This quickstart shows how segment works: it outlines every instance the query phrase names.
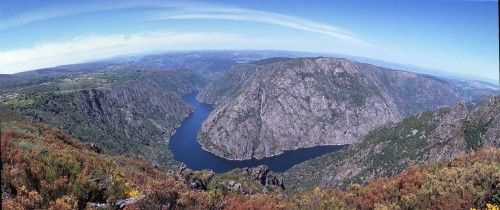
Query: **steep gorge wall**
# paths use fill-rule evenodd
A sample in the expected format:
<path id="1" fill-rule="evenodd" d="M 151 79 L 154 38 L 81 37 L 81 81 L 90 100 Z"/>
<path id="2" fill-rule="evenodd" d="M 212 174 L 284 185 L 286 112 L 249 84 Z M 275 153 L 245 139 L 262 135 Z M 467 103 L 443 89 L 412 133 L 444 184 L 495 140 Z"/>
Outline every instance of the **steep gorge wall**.
<path id="1" fill-rule="evenodd" d="M 209 85 L 197 97 L 203 102 L 215 104 L 216 108 L 205 122 L 199 134 L 199 140 L 205 149 L 219 156 L 231 159 L 240 159 L 261 158 L 279 154 L 286 150 L 330 144 L 352 144 L 372 130 L 391 122 L 397 122 L 412 114 L 442 106 L 455 104 L 461 101 L 477 98 L 483 93 L 468 90 L 442 79 L 408 72 L 384 69 L 379 67 L 335 58 L 301 58 L 254 64 L 240 65 Z"/>
<path id="2" fill-rule="evenodd" d="M 15 107 L 21 114 L 34 120 L 52 124 L 81 139 L 95 144 L 113 153 L 144 159 L 156 165 L 168 168 L 175 164 L 171 153 L 168 149 L 168 141 L 170 136 L 192 110 L 180 97 L 184 94 L 198 90 L 203 86 L 199 77 L 188 72 L 154 72 L 149 75 L 134 81 L 81 90 L 66 92 L 59 92 L 39 93 L 31 105 Z"/>

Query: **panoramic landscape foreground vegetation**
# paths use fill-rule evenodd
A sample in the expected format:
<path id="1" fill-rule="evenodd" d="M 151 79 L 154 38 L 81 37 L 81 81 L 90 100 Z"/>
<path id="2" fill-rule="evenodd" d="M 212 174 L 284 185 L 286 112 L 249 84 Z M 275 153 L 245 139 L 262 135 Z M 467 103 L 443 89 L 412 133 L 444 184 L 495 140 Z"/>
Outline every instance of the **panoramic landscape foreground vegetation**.
<path id="1" fill-rule="evenodd" d="M 215 78 L 202 72 L 204 68 L 221 60 L 202 60 L 191 70 L 148 70 L 171 63 L 172 54 L 155 57 L 163 62 L 140 61 L 123 63 L 109 62 L 86 63 L 29 72 L 19 75 L 3 76 L 0 117 L 2 162 L 2 208 L 7 209 L 290 209 L 496 209 L 500 206 L 500 151 L 499 147 L 500 99 L 495 89 L 466 82 L 376 67 L 344 59 L 324 58 L 273 58 L 261 60 L 259 56 L 247 64 L 234 64 Z M 204 123 L 198 136 L 200 144 L 217 145 L 219 140 L 207 137 L 230 127 L 217 128 L 217 124 L 248 125 L 233 128 L 231 136 L 245 140 L 256 129 L 282 133 L 288 131 L 269 128 L 265 121 L 276 118 L 287 121 L 302 115 L 307 118 L 297 122 L 303 127 L 313 127 L 287 134 L 302 140 L 303 146 L 320 145 L 303 137 L 317 125 L 347 130 L 342 135 L 357 132 L 353 142 L 339 151 L 332 152 L 301 163 L 279 174 L 265 166 L 238 168 L 216 174 L 211 169 L 197 171 L 176 160 L 168 146 L 169 138 L 176 129 L 182 129 L 182 121 L 196 111 L 182 100 L 182 96 L 198 91 L 198 99 L 214 105 L 215 109 Z M 378 126 L 365 126 L 362 121 L 351 123 L 359 129 L 342 128 L 342 120 L 364 119 L 363 115 L 374 115 L 388 121 Z M 268 144 L 274 145 L 271 153 L 288 147 L 275 132 L 276 140 L 264 138 L 240 141 L 254 144 L 253 148 Z M 324 110 L 315 109 L 318 98 L 329 99 L 326 103 L 338 105 Z M 297 86 L 280 90 L 280 78 L 292 79 Z M 230 152 L 237 143 L 228 141 L 225 154 L 231 156 L 246 153 Z M 435 93 L 419 86 L 438 87 L 449 92 Z M 356 91 L 329 91 L 351 89 L 361 80 L 373 82 L 356 87 Z M 281 107 L 290 107 L 295 113 L 281 113 Z M 302 87 L 315 94 L 301 96 Z M 376 103 L 395 103 L 382 109 Z M 398 85 L 396 91 L 383 85 Z M 208 52 L 226 55 L 234 52 Z M 410 103 L 398 100 L 413 98 Z M 474 98 L 466 103 L 462 98 Z M 292 96 L 284 101 L 282 95 Z"/>
<path id="2" fill-rule="evenodd" d="M 500 210 L 500 97 L 499 0 L 431 0 L 309 0 L 305 1 L 263 0 L 0 0 L 0 106 L 1 210 L 192 210 Z"/>
<path id="3" fill-rule="evenodd" d="M 500 178 L 500 149 L 496 148 L 479 149 L 466 155 L 462 155 L 452 160 L 417 166 L 412 166 L 406 171 L 391 177 L 374 179 L 365 185 L 354 184 L 348 185 L 342 189 L 322 187 L 297 191 L 288 191 L 278 187 L 264 186 L 258 180 L 236 173 L 213 174 L 207 171 L 193 171 L 186 173 L 179 171 L 165 172 L 144 161 L 108 154 L 104 151 L 96 151 L 91 144 L 81 142 L 58 129 L 44 123 L 31 123 L 12 113 L 2 110 L 2 137 L 1 141 L 2 157 L 2 208 L 7 209 L 34 209 L 39 208 L 62 209 L 89 208 L 114 208 L 124 204 L 125 209 L 199 208 L 250 209 L 330 209 L 334 208 L 357 209 L 392 209 L 396 208 L 441 209 L 459 209 L 473 207 L 497 209 L 500 202 L 499 182 Z M 240 182 L 245 190 L 228 188 L 226 183 Z M 203 185 L 193 185 L 196 181 Z"/>

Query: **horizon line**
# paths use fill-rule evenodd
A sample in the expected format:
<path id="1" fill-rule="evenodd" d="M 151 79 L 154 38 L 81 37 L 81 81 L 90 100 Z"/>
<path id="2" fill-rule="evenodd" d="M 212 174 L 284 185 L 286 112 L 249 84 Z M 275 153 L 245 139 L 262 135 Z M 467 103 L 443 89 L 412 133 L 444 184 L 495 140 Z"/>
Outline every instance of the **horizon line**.
<path id="1" fill-rule="evenodd" d="M 195 49 L 161 50 L 153 50 L 145 52 L 131 53 L 127 53 L 110 56 L 106 56 L 99 58 L 86 60 L 79 62 L 64 64 L 28 70 L 12 73 L 0 73 L 0 75 L 13 75 L 37 71 L 50 69 L 67 66 L 103 62 L 109 61 L 113 59 L 131 57 L 140 57 L 158 55 L 169 53 L 185 53 L 208 52 L 239 52 L 243 51 L 250 52 L 275 52 L 311 54 L 317 54 L 317 56 L 309 56 L 288 57 L 291 58 L 312 58 L 316 57 L 341 58 L 360 63 L 368 64 L 392 70 L 403 71 L 424 75 L 428 75 L 455 80 L 478 81 L 483 82 L 500 87 L 500 77 L 496 80 L 491 78 L 479 77 L 474 75 L 449 72 L 444 70 L 435 68 L 422 66 L 413 64 L 409 64 L 368 57 L 352 55 L 340 53 L 315 51 L 302 51 L 278 49 L 239 49 L 235 48 L 233 49 Z M 374 62 L 382 62 L 390 64 L 385 66 L 380 64 L 374 64 Z M 419 68 L 427 71 L 412 70 L 410 68 Z M 400 65 L 400 67 L 394 67 L 388 65 Z M 280 56 L 273 56 L 268 58 L 278 57 L 282 57 Z M 363 59 L 367 59 L 371 61 L 363 61 Z M 448 78 L 450 77 L 456 77 L 454 78 Z"/>

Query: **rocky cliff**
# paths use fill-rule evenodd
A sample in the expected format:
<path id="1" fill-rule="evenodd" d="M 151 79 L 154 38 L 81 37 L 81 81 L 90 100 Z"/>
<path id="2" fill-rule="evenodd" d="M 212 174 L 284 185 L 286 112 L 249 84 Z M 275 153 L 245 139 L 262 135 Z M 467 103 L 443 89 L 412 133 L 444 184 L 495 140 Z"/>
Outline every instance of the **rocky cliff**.
<path id="1" fill-rule="evenodd" d="M 398 121 L 409 115 L 441 106 L 455 104 L 461 101 L 474 99 L 483 94 L 491 94 L 491 92 L 463 87 L 442 79 L 425 75 L 386 69 L 343 59 L 329 58 L 299 58 L 297 59 L 271 59 L 238 66 L 210 84 L 198 95 L 198 99 L 207 103 L 215 104 L 216 108 L 205 122 L 199 134 L 199 141 L 205 149 L 219 156 L 231 159 L 248 159 L 253 157 L 260 158 L 279 154 L 286 150 L 322 145 L 337 144 L 352 144 L 375 128 Z"/>
<path id="2" fill-rule="evenodd" d="M 285 177 L 290 188 L 296 188 L 319 186 L 331 186 L 344 187 L 351 183 L 364 183 L 375 178 L 392 176 L 405 170 L 411 165 L 448 160 L 475 150 L 482 147 L 500 147 L 500 96 L 489 98 L 473 108 L 462 103 L 453 107 L 442 108 L 432 112 L 428 111 L 408 118 L 402 121 L 371 132 L 359 142 L 342 151 L 325 155 L 298 165 L 286 172 Z"/>
<path id="3" fill-rule="evenodd" d="M 156 72 L 148 71 L 137 76 L 131 75 L 131 79 L 123 82 L 113 83 L 108 82 L 102 85 L 77 90 L 52 92 L 34 92 L 20 96 L 15 100 L 7 101 L 7 105 L 31 119 L 52 124 L 85 141 L 93 143 L 97 146 L 117 154 L 121 154 L 147 160 L 156 165 L 168 168 L 175 163 L 168 148 L 168 139 L 175 129 L 192 110 L 188 105 L 183 102 L 181 95 L 200 89 L 203 81 L 197 76 L 188 71 L 160 71 Z"/>

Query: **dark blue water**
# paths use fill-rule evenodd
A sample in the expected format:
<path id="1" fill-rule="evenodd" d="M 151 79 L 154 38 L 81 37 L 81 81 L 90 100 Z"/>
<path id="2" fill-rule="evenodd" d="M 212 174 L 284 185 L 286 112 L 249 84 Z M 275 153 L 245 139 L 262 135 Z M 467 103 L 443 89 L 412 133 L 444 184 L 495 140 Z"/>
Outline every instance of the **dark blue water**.
<path id="1" fill-rule="evenodd" d="M 244 160 L 240 161 L 236 160 L 228 160 L 217 156 L 202 149 L 200 144 L 197 141 L 197 134 L 203 122 L 208 116 L 213 109 L 210 105 L 202 103 L 196 100 L 196 92 L 183 97 L 184 101 L 194 107 L 194 111 L 180 126 L 170 140 L 169 146 L 174 155 L 174 159 L 185 164 L 190 168 L 195 170 L 210 169 L 217 173 L 226 172 L 234 168 L 253 167 L 264 164 L 268 166 L 272 171 L 281 172 L 285 171 L 295 165 L 305 161 L 322 155 L 331 152 L 341 149 L 344 146 L 321 146 L 287 151 L 279 155 L 258 160 L 259 159 Z"/>

